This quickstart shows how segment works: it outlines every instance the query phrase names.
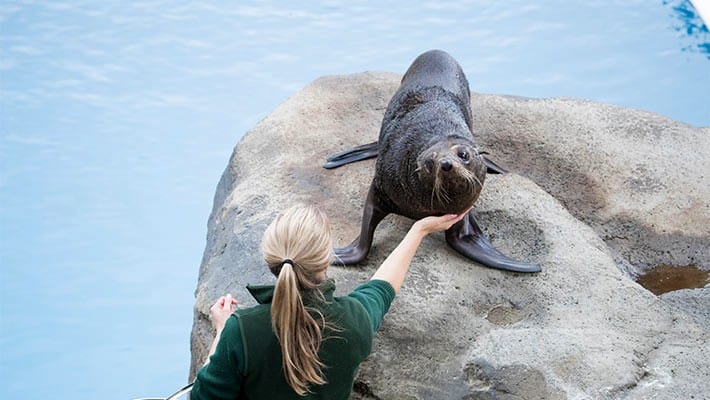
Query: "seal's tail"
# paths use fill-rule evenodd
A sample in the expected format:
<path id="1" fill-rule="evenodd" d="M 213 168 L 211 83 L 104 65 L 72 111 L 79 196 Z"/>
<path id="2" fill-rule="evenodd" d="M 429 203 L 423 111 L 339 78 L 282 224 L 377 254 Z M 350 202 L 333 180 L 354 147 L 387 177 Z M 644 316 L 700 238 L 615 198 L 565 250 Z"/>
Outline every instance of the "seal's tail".
<path id="1" fill-rule="evenodd" d="M 367 144 L 358 146 L 335 154 L 327 158 L 326 163 L 322 166 L 327 169 L 333 169 L 341 166 L 347 164 L 367 159 L 378 157 L 378 142 L 373 142 Z"/>

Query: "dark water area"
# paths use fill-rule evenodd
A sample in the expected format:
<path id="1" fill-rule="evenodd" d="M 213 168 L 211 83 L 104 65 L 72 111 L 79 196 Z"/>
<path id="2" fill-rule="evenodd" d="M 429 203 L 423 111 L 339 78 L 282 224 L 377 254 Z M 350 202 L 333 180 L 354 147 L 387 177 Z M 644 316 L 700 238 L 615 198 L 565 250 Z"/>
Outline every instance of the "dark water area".
<path id="1" fill-rule="evenodd" d="M 660 265 L 648 271 L 637 279 L 638 283 L 648 290 L 657 295 L 660 295 L 669 292 L 684 289 L 702 288 L 709 283 L 709 273 L 692 265 L 682 266 Z"/>

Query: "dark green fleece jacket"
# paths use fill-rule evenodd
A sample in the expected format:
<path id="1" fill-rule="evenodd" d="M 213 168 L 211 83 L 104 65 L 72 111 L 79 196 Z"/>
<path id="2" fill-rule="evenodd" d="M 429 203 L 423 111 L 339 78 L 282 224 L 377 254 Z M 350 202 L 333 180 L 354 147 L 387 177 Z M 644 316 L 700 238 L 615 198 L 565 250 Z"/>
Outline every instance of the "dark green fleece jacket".
<path id="1" fill-rule="evenodd" d="M 328 279 L 319 287 L 324 299 L 314 293 L 303 293 L 304 303 L 308 306 L 318 308 L 324 315 L 327 321 L 337 327 L 337 331 L 326 327 L 319 351 L 320 360 L 327 366 L 324 371 L 327 384 L 309 387 L 312 393 L 299 397 L 286 382 L 282 368 L 282 359 L 280 345 L 272 330 L 270 315 L 270 306 L 274 286 L 248 286 L 249 290 L 260 305 L 237 311 L 227 320 L 216 350 L 209 362 L 198 373 L 191 395 L 191 400 L 224 399 L 274 399 L 325 399 L 329 400 L 348 399 L 361 362 L 369 355 L 375 334 L 395 295 L 394 290 L 388 282 L 380 280 L 372 280 L 360 286 L 347 296 L 334 298 L 335 283 Z"/>

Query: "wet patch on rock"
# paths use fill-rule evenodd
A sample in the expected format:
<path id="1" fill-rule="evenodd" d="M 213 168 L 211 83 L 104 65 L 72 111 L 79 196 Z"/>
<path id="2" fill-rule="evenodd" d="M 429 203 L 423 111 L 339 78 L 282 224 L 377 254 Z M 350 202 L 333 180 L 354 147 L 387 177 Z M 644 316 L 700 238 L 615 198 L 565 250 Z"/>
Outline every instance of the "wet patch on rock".
<path id="1" fill-rule="evenodd" d="M 496 325 L 511 325 L 520 321 L 524 319 L 524 315 L 520 311 L 513 307 L 504 305 L 497 305 L 488 311 L 485 318 L 490 322 Z"/>
<path id="2" fill-rule="evenodd" d="M 673 291 L 684 289 L 704 288 L 709 282 L 709 273 L 698 268 L 692 265 L 682 266 L 661 265 L 647 271 L 636 280 L 640 285 L 657 295 Z"/>
<path id="3" fill-rule="evenodd" d="M 464 369 L 464 376 L 466 381 L 471 387 L 471 393 L 462 399 L 467 400 L 502 400 L 525 399 L 554 400 L 567 398 L 564 392 L 548 384 L 543 373 L 536 369 L 525 365 L 509 365 L 496 368 L 481 359 L 480 362 L 467 364 Z"/>

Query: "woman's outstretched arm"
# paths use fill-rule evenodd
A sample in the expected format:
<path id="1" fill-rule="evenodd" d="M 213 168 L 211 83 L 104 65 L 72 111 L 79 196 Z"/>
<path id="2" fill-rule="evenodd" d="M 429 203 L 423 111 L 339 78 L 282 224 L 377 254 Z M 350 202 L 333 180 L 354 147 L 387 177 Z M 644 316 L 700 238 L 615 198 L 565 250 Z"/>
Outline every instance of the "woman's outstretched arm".
<path id="1" fill-rule="evenodd" d="M 468 210 L 459 215 L 449 214 L 438 217 L 433 216 L 424 218 L 415 222 L 410 229 L 404 238 L 400 243 L 385 260 L 374 274 L 371 279 L 377 279 L 387 281 L 394 289 L 396 294 L 398 293 L 405 278 L 414 255 L 424 237 L 431 233 L 439 231 L 444 231 L 463 218 L 470 211 Z"/>

